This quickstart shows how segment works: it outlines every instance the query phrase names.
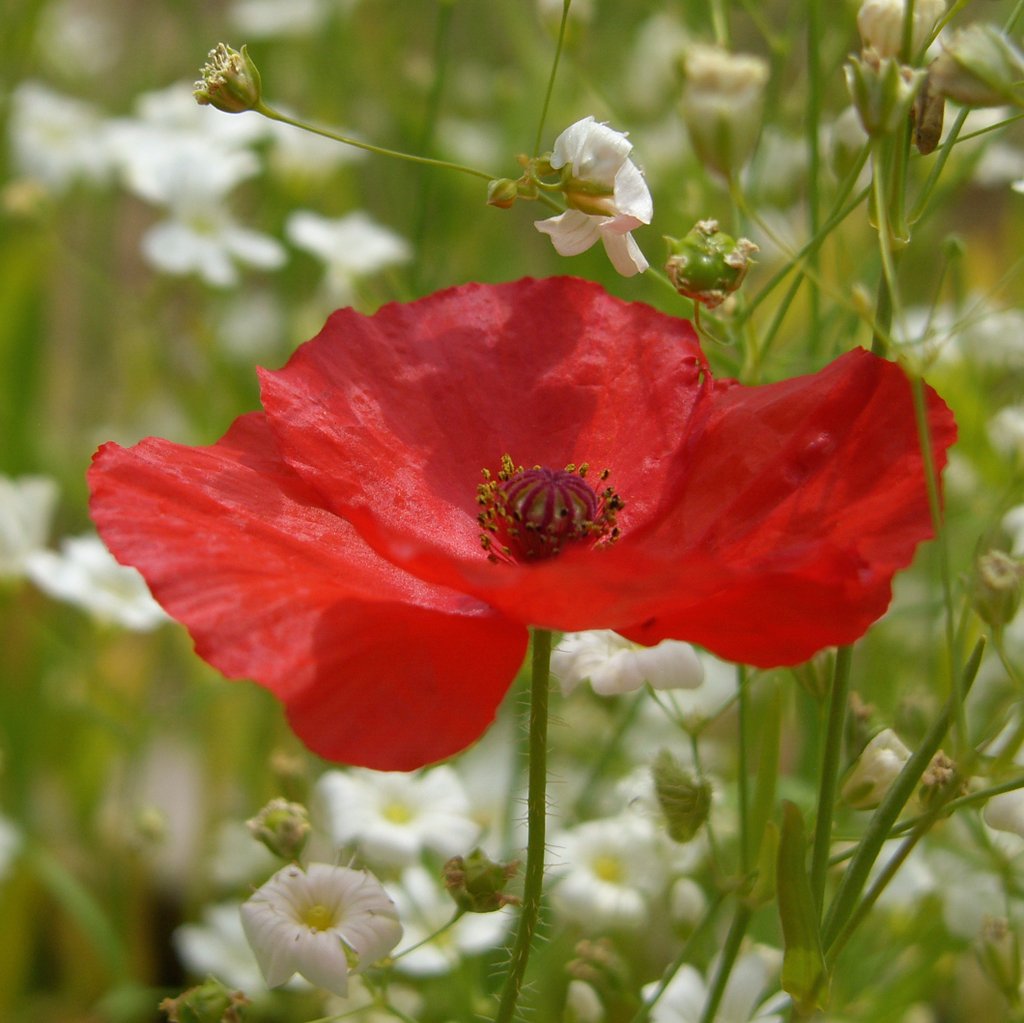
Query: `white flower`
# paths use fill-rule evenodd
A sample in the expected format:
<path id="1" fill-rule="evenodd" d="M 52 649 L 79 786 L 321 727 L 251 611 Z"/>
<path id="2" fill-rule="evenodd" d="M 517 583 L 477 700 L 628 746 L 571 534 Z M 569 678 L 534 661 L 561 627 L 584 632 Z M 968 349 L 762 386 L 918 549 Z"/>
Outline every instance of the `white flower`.
<path id="1" fill-rule="evenodd" d="M 243 931 L 239 906 L 235 901 L 204 906 L 201 915 L 201 922 L 181 925 L 173 931 L 172 940 L 176 953 L 187 970 L 197 976 L 211 975 L 229 987 L 251 993 L 263 987 L 260 969 Z"/>
<path id="2" fill-rule="evenodd" d="M 641 172 L 628 157 L 632 147 L 623 133 L 614 130 L 588 116 L 572 125 L 557 137 L 550 162 L 553 169 L 570 168 L 565 187 L 569 209 L 555 217 L 534 223 L 538 230 L 551 236 L 553 244 L 560 255 L 569 256 L 582 253 L 600 239 L 615 269 L 626 277 L 645 271 L 649 265 L 629 232 L 652 221 L 653 206 L 649 190 Z"/>
<path id="3" fill-rule="evenodd" d="M 21 576 L 28 556 L 42 549 L 45 545 L 58 495 L 56 482 L 48 477 L 28 476 L 13 479 L 0 475 L 0 576 Z"/>
<path id="4" fill-rule="evenodd" d="M 101 182 L 107 178 L 111 167 L 111 156 L 107 142 L 105 123 L 99 111 L 83 101 L 62 95 L 37 82 L 27 81 L 18 85 L 11 94 L 10 136 L 12 145 L 14 166 L 19 173 L 39 181 L 53 192 L 62 192 L 77 181 Z"/>
<path id="5" fill-rule="evenodd" d="M 873 809 L 880 804 L 911 755 L 910 751 L 892 729 L 886 728 L 873 737 L 864 748 L 842 785 L 842 798 L 853 808 L 861 810 Z"/>
<path id="6" fill-rule="evenodd" d="M 359 769 L 326 772 L 317 783 L 317 797 L 326 819 L 326 827 L 333 842 L 339 847 L 356 842 L 362 855 L 371 863 L 382 866 L 405 866 L 416 862 L 424 850 L 431 850 L 444 859 L 470 852 L 481 828 L 471 819 L 469 803 L 458 776 L 451 767 L 444 765 L 416 775 L 399 772 L 382 772 Z"/>
<path id="7" fill-rule="evenodd" d="M 36 585 L 50 596 L 82 608 L 101 621 L 110 622 L 140 632 L 151 630 L 168 620 L 166 614 L 153 599 L 140 573 L 136 569 L 118 564 L 97 536 L 90 535 L 63 539 L 60 553 L 44 550 L 31 553 L 25 559 L 25 573 Z"/>
<path id="8" fill-rule="evenodd" d="M 1024 458 L 1024 403 L 1004 407 L 989 420 L 988 432 L 991 443 L 1002 454 L 1011 458 Z"/>
<path id="9" fill-rule="evenodd" d="M 666 881 L 667 855 L 660 837 L 648 820 L 629 815 L 588 821 L 558 835 L 553 844 L 561 848 L 563 865 L 552 867 L 552 873 L 561 875 L 551 895 L 558 914 L 594 932 L 615 928 L 637 929 L 650 919 L 651 898 L 663 889 Z"/>
<path id="10" fill-rule="evenodd" d="M 402 930 L 394 904 L 376 878 L 367 872 L 315 862 L 304 870 L 294 865 L 281 869 L 241 906 L 242 926 L 268 986 L 281 986 L 297 972 L 317 986 L 342 996 L 347 994 L 349 973 L 362 971 L 388 954 L 401 938 Z"/>
<path id="11" fill-rule="evenodd" d="M 704 677 L 703 667 L 693 647 L 681 641 L 667 640 L 652 647 L 644 647 L 633 643 L 609 629 L 565 634 L 552 654 L 552 673 L 559 679 L 563 694 L 567 694 L 588 678 L 594 691 L 602 695 L 612 695 L 635 691 L 647 683 L 657 689 L 692 689 L 701 685 Z"/>
<path id="12" fill-rule="evenodd" d="M 772 976 L 777 971 L 780 957 L 774 950 L 757 948 L 738 957 L 729 978 L 715 1018 L 716 1023 L 780 1023 L 784 1016 L 778 1011 L 788 1004 L 788 999 L 772 998 L 769 1002 L 757 1007 Z M 702 1016 L 708 992 L 704 977 L 693 967 L 687 964 L 682 966 L 671 980 L 650 1014 L 651 1023 L 698 1023 Z M 649 984 L 642 990 L 646 999 L 651 997 L 657 985 Z"/>
<path id="13" fill-rule="evenodd" d="M 375 223 L 365 212 L 357 211 L 337 219 L 324 218 L 310 211 L 298 211 L 289 216 L 285 229 L 289 240 L 298 247 L 314 255 L 325 264 L 327 288 L 335 300 L 351 301 L 354 279 L 374 274 L 390 266 L 408 262 L 412 257 L 412 249 L 408 242 L 396 233 Z"/>
<path id="14" fill-rule="evenodd" d="M 17 827 L 7 819 L 0 815 L 0 879 L 5 876 L 21 847 L 22 839 L 21 834 Z"/>
<path id="15" fill-rule="evenodd" d="M 405 955 L 400 947 L 396 953 L 396 968 L 414 976 L 429 976 L 447 973 L 456 968 L 464 955 L 479 954 L 498 947 L 502 943 L 514 917 L 513 911 L 508 907 L 489 913 L 466 913 L 452 926 L 426 944 L 418 944 L 448 924 L 455 912 L 455 903 L 422 866 L 417 865 L 403 870 L 400 886 L 388 886 L 404 926 L 404 948 L 412 949 Z"/>
<path id="16" fill-rule="evenodd" d="M 883 58 L 898 58 L 901 49 L 903 25 L 907 0 L 864 0 L 858 12 L 857 19 L 858 29 L 865 47 L 871 47 Z M 945 11 L 946 5 L 945 0 L 915 0 L 913 15 L 911 50 L 913 55 L 919 53 L 928 41 L 935 26 Z"/>
<path id="17" fill-rule="evenodd" d="M 988 800 L 983 811 L 983 818 L 986 824 L 995 830 L 1015 834 L 1024 838 L 1024 790 L 1018 789 L 999 794 Z"/>
<path id="18" fill-rule="evenodd" d="M 330 7 L 321 0 L 290 0 L 286 5 L 277 0 L 235 0 L 229 11 L 229 17 L 233 25 L 246 38 L 272 38 L 280 36 L 297 36 L 314 32 L 338 6 L 337 2 Z M 343 6 L 351 6 L 354 0 L 346 0 Z"/>

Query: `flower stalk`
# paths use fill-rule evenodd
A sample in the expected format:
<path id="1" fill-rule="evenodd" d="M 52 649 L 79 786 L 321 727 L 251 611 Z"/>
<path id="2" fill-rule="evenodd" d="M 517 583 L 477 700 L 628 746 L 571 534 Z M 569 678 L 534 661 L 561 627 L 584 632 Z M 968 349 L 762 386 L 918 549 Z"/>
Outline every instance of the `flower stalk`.
<path id="1" fill-rule="evenodd" d="M 529 722 L 527 815 L 528 823 L 527 853 L 521 911 L 510 959 L 510 963 L 494 1023 L 510 1023 L 514 1018 L 532 948 L 539 917 L 543 886 L 546 839 L 546 799 L 548 711 L 552 638 L 550 631 L 537 629 L 533 633 Z"/>

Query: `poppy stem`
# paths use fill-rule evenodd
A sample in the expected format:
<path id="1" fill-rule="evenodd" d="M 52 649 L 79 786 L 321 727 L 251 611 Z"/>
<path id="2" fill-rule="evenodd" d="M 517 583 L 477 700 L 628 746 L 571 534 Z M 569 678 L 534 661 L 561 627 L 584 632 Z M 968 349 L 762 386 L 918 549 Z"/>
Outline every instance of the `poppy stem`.
<path id="1" fill-rule="evenodd" d="M 535 629 L 533 636 L 529 730 L 527 813 L 528 824 L 527 853 L 521 913 L 495 1023 L 512 1023 L 522 987 L 540 913 L 545 857 L 548 703 L 552 636 L 548 630 Z"/>

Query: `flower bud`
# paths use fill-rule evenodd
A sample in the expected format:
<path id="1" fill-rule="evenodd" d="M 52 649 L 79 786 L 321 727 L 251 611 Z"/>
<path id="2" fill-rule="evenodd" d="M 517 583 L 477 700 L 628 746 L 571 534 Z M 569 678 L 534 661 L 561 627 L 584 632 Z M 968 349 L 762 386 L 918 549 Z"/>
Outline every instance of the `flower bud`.
<path id="1" fill-rule="evenodd" d="M 210 976 L 203 984 L 189 989 L 175 998 L 165 998 L 158 1007 L 171 1023 L 242 1023 L 242 1008 L 250 1002 L 241 992 L 229 990 L 219 981 Z"/>
<path id="2" fill-rule="evenodd" d="M 244 46 L 239 52 L 219 42 L 216 47 L 209 52 L 206 64 L 201 68 L 202 79 L 195 83 L 193 95 L 199 104 L 212 106 L 227 113 L 236 113 L 254 109 L 259 106 L 261 99 L 261 85 L 259 72 Z"/>
<path id="3" fill-rule="evenodd" d="M 709 816 L 711 801 L 711 787 L 707 782 L 697 778 L 693 773 L 682 766 L 671 753 L 663 749 L 657 755 L 652 766 L 652 776 L 658 801 L 665 818 L 669 837 L 679 843 L 686 843 L 692 840 Z"/>
<path id="4" fill-rule="evenodd" d="M 487 204 L 503 209 L 511 208 L 519 196 L 519 184 L 516 180 L 508 178 L 492 179 L 488 184 L 487 195 Z"/>
<path id="5" fill-rule="evenodd" d="M 977 558 L 971 586 L 971 600 L 974 610 L 991 627 L 1000 628 L 1013 619 L 1019 607 L 1024 579 L 1024 561 L 995 548 Z"/>
<path id="6" fill-rule="evenodd" d="M 850 770 L 842 786 L 841 795 L 846 803 L 856 810 L 868 810 L 876 808 L 882 801 L 909 758 L 911 753 L 892 729 L 886 728 L 872 738 Z"/>
<path id="7" fill-rule="evenodd" d="M 507 905 L 519 904 L 520 898 L 505 893 L 504 888 L 517 872 L 518 862 L 503 864 L 494 862 L 478 847 L 466 857 L 456 856 L 446 862 L 443 869 L 443 877 L 446 888 L 460 910 L 465 912 L 486 913 L 493 912 Z"/>
<path id="8" fill-rule="evenodd" d="M 1024 789 L 1017 789 L 998 794 L 989 799 L 984 808 L 982 816 L 985 823 L 991 828 L 995 830 L 1018 835 L 1024 838 Z"/>
<path id="9" fill-rule="evenodd" d="M 943 45 L 942 52 L 931 65 L 931 79 L 934 90 L 965 106 L 978 107 L 999 106 L 1008 103 L 1024 107 L 1024 56 L 1004 33 L 993 25 L 974 23 L 956 31 Z"/>
<path id="10" fill-rule="evenodd" d="M 845 69 L 849 93 L 866 132 L 873 137 L 889 134 L 896 130 L 908 115 L 915 97 L 925 78 L 925 72 L 903 67 L 893 58 L 880 58 L 875 51 L 868 49 L 859 57 L 851 57 Z"/>
<path id="11" fill-rule="evenodd" d="M 759 57 L 741 54 L 733 54 L 714 46 L 696 45 L 688 49 L 682 60 L 683 77 L 682 112 L 694 149 L 702 162 L 727 178 L 739 171 L 751 154 L 760 131 L 765 87 L 769 72 L 767 63 Z"/>
<path id="12" fill-rule="evenodd" d="M 719 230 L 716 220 L 701 221 L 682 239 L 666 238 L 670 250 L 665 269 L 678 293 L 713 309 L 740 287 L 750 267 L 752 255 L 758 251 L 758 246 L 744 238 L 737 240 Z"/>
<path id="13" fill-rule="evenodd" d="M 1020 988 L 1022 980 L 1021 953 L 1018 937 L 1005 918 L 985 918 L 975 948 L 981 967 L 987 976 L 1012 1005 L 1020 1005 Z"/>
<path id="14" fill-rule="evenodd" d="M 899 56 L 902 48 L 903 26 L 905 16 L 906 0 L 864 0 L 858 12 L 857 23 L 864 47 L 872 47 L 882 58 L 894 58 Z M 912 20 L 911 57 L 920 53 L 928 42 L 935 27 L 945 10 L 945 0 L 915 0 Z"/>
<path id="15" fill-rule="evenodd" d="M 256 816 L 247 822 L 250 833 L 273 853 L 285 860 L 296 860 L 307 842 L 311 827 L 305 806 L 279 798 L 270 801 Z"/>
<path id="16" fill-rule="evenodd" d="M 942 804 L 962 793 L 964 787 L 957 771 L 955 762 L 940 749 L 934 756 L 928 767 L 923 774 L 918 792 L 918 798 L 925 811 Z"/>

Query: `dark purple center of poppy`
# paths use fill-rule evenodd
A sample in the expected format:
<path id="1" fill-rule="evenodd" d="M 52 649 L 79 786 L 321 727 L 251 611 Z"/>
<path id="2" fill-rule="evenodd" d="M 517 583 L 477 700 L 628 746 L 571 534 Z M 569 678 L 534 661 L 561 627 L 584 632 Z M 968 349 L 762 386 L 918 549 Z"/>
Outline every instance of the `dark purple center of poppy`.
<path id="1" fill-rule="evenodd" d="M 478 503 L 484 508 L 477 520 L 486 531 L 480 539 L 490 559 L 496 561 L 529 561 L 549 558 L 557 554 L 569 543 L 587 539 L 595 542 L 616 540 L 615 514 L 623 505 L 611 487 L 598 494 L 585 479 L 588 467 L 571 465 L 559 470 L 538 466 L 528 469 L 516 467 L 509 456 L 505 456 L 496 480 L 485 470 L 485 483 L 478 488 Z M 599 475 L 603 482 L 609 474 L 605 471 Z"/>

